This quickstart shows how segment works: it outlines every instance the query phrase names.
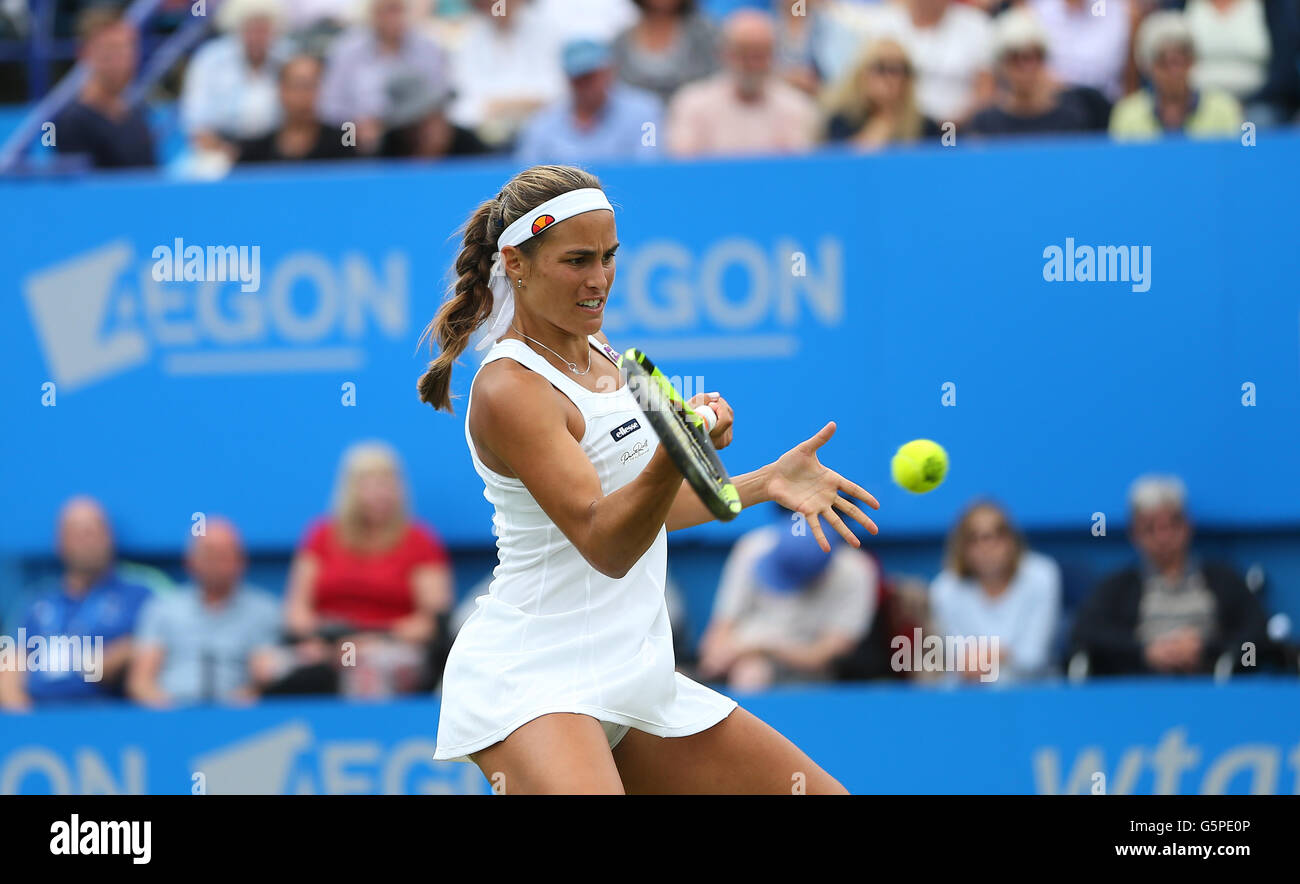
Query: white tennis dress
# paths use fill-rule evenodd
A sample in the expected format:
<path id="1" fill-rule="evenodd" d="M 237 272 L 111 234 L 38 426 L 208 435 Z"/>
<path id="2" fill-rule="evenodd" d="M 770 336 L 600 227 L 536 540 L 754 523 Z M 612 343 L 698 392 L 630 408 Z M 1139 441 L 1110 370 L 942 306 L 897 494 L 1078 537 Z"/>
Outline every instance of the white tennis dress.
<path id="1" fill-rule="evenodd" d="M 487 593 L 475 599 L 476 608 L 458 632 L 444 671 L 435 760 L 469 761 L 468 755 L 500 741 L 528 721 L 552 712 L 584 713 L 602 721 L 611 749 L 631 727 L 662 737 L 681 737 L 705 730 L 728 716 L 737 702 L 676 672 L 665 590 L 667 538 L 664 528 L 624 578 L 610 578 L 592 567 L 539 506 L 520 479 L 504 477 L 486 467 L 478 457 L 468 427 L 474 392 L 472 384 L 465 417 L 466 437 L 475 469 L 485 483 L 484 497 L 495 506 L 493 521 L 499 560 Z M 598 473 L 603 493 L 609 494 L 636 478 L 659 444 L 626 386 L 607 392 L 590 392 L 521 341 L 504 338 L 489 350 L 482 364 L 507 357 L 540 374 L 575 403 L 587 424 L 580 444 Z M 592 347 L 616 360 L 617 354 L 592 336 Z"/>

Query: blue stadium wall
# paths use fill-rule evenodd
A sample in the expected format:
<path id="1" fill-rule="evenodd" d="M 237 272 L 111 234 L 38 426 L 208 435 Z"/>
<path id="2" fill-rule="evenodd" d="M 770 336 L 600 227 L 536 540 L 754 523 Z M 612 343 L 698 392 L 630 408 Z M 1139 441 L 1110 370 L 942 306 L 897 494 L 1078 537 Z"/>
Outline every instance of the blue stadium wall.
<path id="1" fill-rule="evenodd" d="M 1097 683 L 1083 688 L 1029 687 L 1000 690 L 972 688 L 949 690 L 880 686 L 779 690 L 738 700 L 787 735 L 854 793 L 933 794 L 1300 794 L 1300 685 L 1255 676 L 1223 689 L 1200 680 Z M 127 708 L 54 711 L 5 719 L 0 730 L 0 793 L 127 794 L 450 794 L 487 792 L 488 783 L 473 765 L 432 761 L 438 709 L 435 699 L 357 706 L 338 702 L 282 701 L 247 709 L 199 709 L 162 712 Z"/>
<path id="2" fill-rule="evenodd" d="M 879 549 L 891 570 L 934 573 L 938 538 L 973 495 L 1001 498 L 1031 535 L 1076 568 L 1079 583 L 1126 558 L 1124 490 L 1134 475 L 1153 469 L 1184 475 L 1208 552 L 1244 566 L 1261 561 L 1276 591 L 1269 604 L 1300 618 L 1300 305 L 1295 238 L 1300 136 L 1263 133 L 1257 146 L 1180 141 L 1126 148 L 1095 140 L 905 151 L 867 159 L 834 153 L 795 159 L 595 166 L 619 208 L 620 268 L 605 327 L 615 344 L 643 346 L 691 391 L 721 389 L 738 409 L 737 440 L 726 459 L 736 473 L 760 464 L 835 418 L 840 429 L 825 458 L 881 497 Z M 339 453 L 357 438 L 388 438 L 406 457 L 418 510 L 460 551 L 462 591 L 490 566 L 490 512 L 465 453 L 461 413 L 453 418 L 417 404 L 413 385 L 427 358 L 415 342 L 442 295 L 460 221 L 515 170 L 495 160 L 442 166 L 358 165 L 242 173 L 214 184 L 128 176 L 0 183 L 0 202 L 13 220 L 1 244 L 0 350 L 5 364 L 0 584 L 11 587 L 51 550 L 55 511 L 68 494 L 90 492 L 108 503 L 124 550 L 139 558 L 176 556 L 197 512 L 234 517 L 253 549 L 274 559 L 291 548 L 310 519 L 326 507 Z M 260 285 L 156 281 L 155 249 L 183 245 L 258 247 Z M 1150 247 L 1145 281 L 1048 281 L 1045 252 L 1069 245 Z M 705 526 L 674 536 L 682 580 L 702 617 L 722 546 L 767 516 L 751 512 L 731 524 Z M 953 458 L 950 480 L 932 495 L 910 496 L 888 482 L 888 457 L 899 443 L 918 436 L 941 440 Z M 468 353 L 453 385 L 464 396 L 475 364 Z M 1092 534 L 1099 513 L 1108 518 L 1105 538 Z"/>

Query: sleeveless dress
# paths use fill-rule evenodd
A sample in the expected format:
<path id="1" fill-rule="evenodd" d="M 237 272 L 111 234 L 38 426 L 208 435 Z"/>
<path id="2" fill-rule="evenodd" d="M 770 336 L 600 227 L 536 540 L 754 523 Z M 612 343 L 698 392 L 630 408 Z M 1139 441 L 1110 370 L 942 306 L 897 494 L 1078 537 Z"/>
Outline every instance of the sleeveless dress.
<path id="1" fill-rule="evenodd" d="M 499 560 L 489 587 L 457 634 L 444 671 L 435 760 L 469 761 L 468 756 L 506 738 L 513 730 L 542 715 L 557 712 L 583 713 L 602 721 L 611 749 L 631 727 L 665 738 L 698 733 L 725 719 L 737 702 L 676 672 L 665 590 L 667 540 L 665 527 L 624 578 L 614 579 L 594 569 L 539 506 L 520 480 L 492 472 L 477 456 L 468 426 L 473 397 L 472 384 L 465 419 L 466 439 L 475 469 L 485 483 L 484 497 L 495 506 L 493 521 Z M 635 479 L 659 444 L 626 386 L 604 393 L 587 390 L 521 341 L 504 338 L 489 350 L 482 365 L 507 357 L 542 375 L 579 408 L 586 425 L 580 444 L 597 471 L 605 495 Z M 592 336 L 590 344 L 616 362 L 618 354 Z"/>

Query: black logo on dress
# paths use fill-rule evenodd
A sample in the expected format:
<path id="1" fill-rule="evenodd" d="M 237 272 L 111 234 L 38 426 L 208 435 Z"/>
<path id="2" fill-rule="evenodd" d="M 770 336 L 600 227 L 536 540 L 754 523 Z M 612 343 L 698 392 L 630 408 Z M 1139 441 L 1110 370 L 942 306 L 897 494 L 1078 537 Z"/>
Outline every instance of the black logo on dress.
<path id="1" fill-rule="evenodd" d="M 639 419 L 633 418 L 610 432 L 611 437 L 615 441 L 620 441 L 628 435 L 640 429 Z"/>
<path id="2" fill-rule="evenodd" d="M 634 444 L 631 450 L 623 452 L 620 459 L 620 463 L 623 464 L 644 454 L 649 450 L 649 439 L 643 439 Z"/>

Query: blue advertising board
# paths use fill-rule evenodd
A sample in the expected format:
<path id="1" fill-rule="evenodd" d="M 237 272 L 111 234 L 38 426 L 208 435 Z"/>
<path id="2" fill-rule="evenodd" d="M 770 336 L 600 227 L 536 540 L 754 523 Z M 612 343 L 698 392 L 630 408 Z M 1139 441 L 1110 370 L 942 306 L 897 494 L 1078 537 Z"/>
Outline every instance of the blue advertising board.
<path id="1" fill-rule="evenodd" d="M 1300 794 L 1300 684 L 1255 677 L 1219 687 L 1206 681 L 1125 681 L 1070 687 L 925 689 L 897 686 L 788 688 L 738 698 L 744 706 L 784 733 L 854 793 L 927 794 Z M 0 717 L 0 793 L 127 794 L 470 794 L 489 792 L 489 784 L 474 765 L 432 761 L 439 704 L 431 697 L 357 706 L 339 701 L 277 701 L 250 708 L 156 711 L 120 706 Z"/>
<path id="2" fill-rule="evenodd" d="M 736 474 L 769 461 L 834 418 L 840 428 L 824 459 L 881 497 L 880 527 L 892 537 L 942 531 L 972 495 L 993 494 L 1008 502 L 1028 529 L 1090 529 L 1095 512 L 1122 522 L 1126 483 L 1145 470 L 1173 471 L 1187 478 L 1200 522 L 1246 528 L 1300 523 L 1300 464 L 1291 454 L 1300 435 L 1300 251 L 1294 246 L 1300 137 L 1275 133 L 1249 149 L 1232 142 L 1119 147 L 1094 141 L 781 159 L 596 167 L 619 211 L 620 256 L 604 328 L 617 347 L 641 346 L 689 392 L 720 390 L 737 408 L 737 440 L 724 459 Z M 414 384 L 428 357 L 415 344 L 444 292 L 458 225 L 515 170 L 497 162 L 436 166 L 339 167 L 240 174 L 212 184 L 125 177 L 79 182 L 0 182 L 0 202 L 12 220 L 1 243 L 0 349 L 5 364 L 3 460 L 0 555 L 49 552 L 57 506 L 74 492 L 103 498 L 125 546 L 172 552 L 185 542 L 195 512 L 234 517 L 253 548 L 286 549 L 327 503 L 339 454 L 354 440 L 383 437 L 404 454 L 418 511 L 454 545 L 490 545 L 490 513 L 464 448 L 462 405 L 452 417 L 418 404 Z M 952 458 L 951 478 L 932 495 L 911 497 L 888 482 L 888 459 L 900 443 L 922 436 L 942 442 Z M 175 280 L 173 257 L 193 246 L 244 259 L 244 280 Z M 691 531 L 719 540 L 758 524 L 752 515 Z M 464 396 L 476 363 L 468 353 L 453 381 Z"/>

